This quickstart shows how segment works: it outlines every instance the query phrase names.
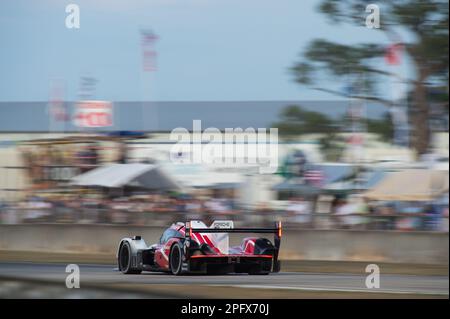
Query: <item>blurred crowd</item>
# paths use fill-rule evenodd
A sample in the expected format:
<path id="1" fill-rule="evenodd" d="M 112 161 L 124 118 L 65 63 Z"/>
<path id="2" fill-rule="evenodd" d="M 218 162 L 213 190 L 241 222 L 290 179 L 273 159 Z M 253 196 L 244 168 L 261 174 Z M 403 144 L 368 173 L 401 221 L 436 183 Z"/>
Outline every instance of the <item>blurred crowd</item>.
<path id="1" fill-rule="evenodd" d="M 77 197 L 70 195 L 48 198 L 36 196 L 30 196 L 26 201 L 7 203 L 0 204 L 1 223 L 46 223 L 50 222 L 71 223 L 92 223 L 115 224 L 150 225 L 164 224 L 181 220 L 204 220 L 211 222 L 215 219 L 235 218 L 239 213 L 231 199 L 225 198 L 199 198 L 183 195 L 157 194 L 137 195 L 125 197 L 107 198 L 90 195 Z"/>
<path id="2" fill-rule="evenodd" d="M 366 230 L 390 230 L 413 231 L 441 231 L 448 232 L 449 228 L 448 217 L 448 205 L 441 205 L 436 203 L 419 205 L 417 203 L 399 202 L 370 202 L 354 194 L 348 198 L 336 196 L 329 205 L 329 209 L 325 212 L 317 212 L 317 204 L 299 197 L 292 199 L 287 207 L 288 218 L 287 222 L 306 228 L 314 228 Z"/>
<path id="3" fill-rule="evenodd" d="M 438 231 L 449 232 L 448 216 L 448 205 L 441 205 L 437 203 L 418 206 L 417 203 L 397 202 L 368 202 L 358 196 L 344 197 L 337 196 L 328 203 L 318 201 L 314 202 L 303 197 L 294 197 L 287 201 L 285 209 L 275 209 L 265 205 L 251 210 L 240 207 L 234 198 L 172 194 L 146 194 L 109 198 L 89 194 L 85 196 L 73 195 L 62 195 L 49 198 L 33 196 L 22 202 L 0 203 L 0 223 L 8 224 L 21 223 L 45 223 L 116 224 L 162 226 L 178 221 L 193 220 L 201 220 L 208 224 L 215 220 L 231 219 L 243 225 L 258 226 L 267 226 L 278 220 L 282 220 L 287 227 L 307 229 L 387 230 L 414 231 Z"/>
<path id="4" fill-rule="evenodd" d="M 252 226 L 267 226 L 280 219 L 288 227 L 303 229 L 391 230 L 406 231 L 439 231 L 448 232 L 448 196 L 442 201 L 436 200 L 432 202 L 392 202 L 368 201 L 355 192 L 345 195 L 320 195 L 299 196 L 292 193 L 276 203 L 268 201 L 251 208 L 242 206 L 234 190 L 198 189 L 187 194 L 171 191 L 137 189 L 132 187 L 119 189 L 77 188 L 67 183 L 73 176 L 90 170 L 106 162 L 127 163 L 130 150 L 125 143 L 116 143 L 115 147 L 103 146 L 95 142 L 84 143 L 63 143 L 52 145 L 47 143 L 33 145 L 21 148 L 24 164 L 32 182 L 32 186 L 23 200 L 6 202 L 0 199 L 0 224 L 35 223 L 119 224 L 155 226 L 164 226 L 177 221 L 201 220 L 208 224 L 220 219 L 230 219 L 241 225 Z M 300 151 L 294 157 L 294 165 L 287 167 L 304 173 L 306 160 Z"/>

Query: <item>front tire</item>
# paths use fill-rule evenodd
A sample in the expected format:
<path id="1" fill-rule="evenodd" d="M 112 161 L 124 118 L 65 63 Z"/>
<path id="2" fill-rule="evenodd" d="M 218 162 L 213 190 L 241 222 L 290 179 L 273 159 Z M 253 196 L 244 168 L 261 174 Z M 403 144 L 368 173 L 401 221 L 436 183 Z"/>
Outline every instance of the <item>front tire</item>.
<path id="1" fill-rule="evenodd" d="M 132 268 L 131 263 L 131 248 L 129 243 L 127 242 L 126 242 L 121 245 L 119 252 L 118 261 L 118 266 L 120 271 L 124 274 L 139 274 L 143 271 L 138 269 Z"/>
<path id="2" fill-rule="evenodd" d="M 182 269 L 183 251 L 181 246 L 180 243 L 176 243 L 172 245 L 169 258 L 169 264 L 170 270 L 173 275 L 177 275 L 177 276 L 182 274 Z"/>

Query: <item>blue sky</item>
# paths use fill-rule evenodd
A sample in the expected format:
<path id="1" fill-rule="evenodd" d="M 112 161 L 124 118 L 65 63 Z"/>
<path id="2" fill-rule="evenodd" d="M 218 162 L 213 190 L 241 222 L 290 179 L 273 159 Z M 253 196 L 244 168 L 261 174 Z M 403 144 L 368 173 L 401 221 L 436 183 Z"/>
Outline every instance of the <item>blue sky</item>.
<path id="1" fill-rule="evenodd" d="M 303 0 L 192 0 L 45 0 L 33 1 L 17 0 L 13 1 L 1 0 L 0 5 L 0 38 L 1 42 L 0 59 L 0 101 L 44 101 L 48 99 L 50 80 L 57 78 L 63 79 L 66 88 L 65 99 L 76 100 L 80 76 L 87 75 L 97 78 L 96 98 L 116 101 L 139 100 L 175 101 L 292 100 L 329 100 L 335 97 L 300 86 L 293 82 L 289 69 L 297 59 L 303 48 L 314 38 L 338 39 L 344 43 L 375 41 L 387 43 L 381 32 L 361 27 L 337 26 L 327 23 L 326 18 L 315 11 L 319 1 Z M 151 74 L 142 72 L 140 37 L 139 31 L 143 28 L 151 28 L 160 38 L 156 45 L 158 70 Z M 70 3 L 78 4 L 81 12 L 81 29 L 65 28 L 65 6 Z M 341 83 L 329 83 L 330 87 L 340 87 Z"/>

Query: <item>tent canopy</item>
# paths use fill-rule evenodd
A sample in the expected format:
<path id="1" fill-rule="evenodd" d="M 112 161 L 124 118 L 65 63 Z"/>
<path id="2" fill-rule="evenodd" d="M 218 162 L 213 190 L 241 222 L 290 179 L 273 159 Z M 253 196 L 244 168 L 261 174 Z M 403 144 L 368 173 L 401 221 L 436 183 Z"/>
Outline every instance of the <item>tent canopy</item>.
<path id="1" fill-rule="evenodd" d="M 175 190 L 180 188 L 177 183 L 158 167 L 156 165 L 137 163 L 130 163 L 128 164 L 111 164 L 97 168 L 72 178 L 71 183 L 72 185 L 83 186 L 94 186 L 110 188 L 117 188 L 125 186 L 132 186 L 157 190 Z"/>
<path id="2" fill-rule="evenodd" d="M 300 181 L 294 178 L 292 178 L 284 181 L 274 186 L 272 189 L 278 191 L 287 191 L 296 193 L 300 195 L 308 195 L 310 196 L 319 195 L 321 192 L 320 188 L 314 186 Z"/>
<path id="3" fill-rule="evenodd" d="M 323 164 L 317 165 L 314 168 L 321 171 L 324 177 L 322 184 L 326 186 L 337 182 L 341 182 L 351 177 L 354 173 L 355 168 L 353 165 L 343 164 L 336 165 L 336 164 L 331 165 L 329 164 Z"/>
<path id="4" fill-rule="evenodd" d="M 306 171 L 320 171 L 322 174 L 321 186 L 319 187 L 295 177 L 287 179 L 271 188 L 277 191 L 287 191 L 300 194 L 312 196 L 327 193 L 342 193 L 350 191 L 354 189 L 352 182 L 350 179 L 354 174 L 355 167 L 353 165 L 345 164 L 311 164 L 306 167 Z"/>
<path id="5" fill-rule="evenodd" d="M 394 201 L 430 201 L 438 197 L 448 191 L 449 179 L 448 171 L 429 170 L 421 169 L 410 169 L 391 173 L 390 173 L 372 188 L 363 194 L 364 197 L 371 200 Z"/>
<path id="6" fill-rule="evenodd" d="M 360 185 L 359 186 L 360 189 L 366 190 L 371 189 L 380 182 L 387 176 L 389 172 L 387 170 L 379 169 L 375 169 L 367 174 L 367 179 Z"/>
<path id="7" fill-rule="evenodd" d="M 353 192 L 356 190 L 367 190 L 372 188 L 387 176 L 388 172 L 384 170 L 380 169 L 376 169 L 364 173 L 359 180 L 353 179 L 348 179 L 348 175 L 343 177 L 343 178 L 333 182 L 325 185 L 323 188 L 327 193 L 337 193 L 335 194 Z"/>
<path id="8" fill-rule="evenodd" d="M 168 163 L 163 166 L 166 171 L 170 172 L 179 183 L 187 187 L 200 188 L 229 189 L 237 189 L 244 181 L 244 176 L 238 173 L 226 171 L 226 172 L 214 170 L 208 167 L 196 164 L 172 164 Z"/>

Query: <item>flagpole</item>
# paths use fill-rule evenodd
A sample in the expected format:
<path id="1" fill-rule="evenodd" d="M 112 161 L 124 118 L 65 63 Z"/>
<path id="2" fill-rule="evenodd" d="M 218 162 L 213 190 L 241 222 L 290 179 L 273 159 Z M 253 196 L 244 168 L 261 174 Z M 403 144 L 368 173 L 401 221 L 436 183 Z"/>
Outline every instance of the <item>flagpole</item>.
<path id="1" fill-rule="evenodd" d="M 150 130 L 152 127 L 155 131 L 157 127 L 157 113 L 156 106 L 152 113 L 148 108 L 152 106 L 151 103 L 151 90 L 149 90 L 149 94 L 147 95 L 146 85 L 148 79 L 148 81 L 149 88 L 153 88 L 152 81 L 152 75 L 155 70 L 156 72 L 156 58 L 157 54 L 154 48 L 155 42 L 160 38 L 150 29 L 140 29 L 141 38 L 142 58 L 144 81 L 141 76 L 141 82 L 143 86 L 143 99 L 141 107 L 142 108 L 143 124 L 143 131 Z M 147 121 L 152 114 L 153 116 L 153 123 L 147 126 L 148 122 Z M 148 74 L 148 78 L 144 74 Z M 148 95 L 148 102 L 146 100 Z"/>

